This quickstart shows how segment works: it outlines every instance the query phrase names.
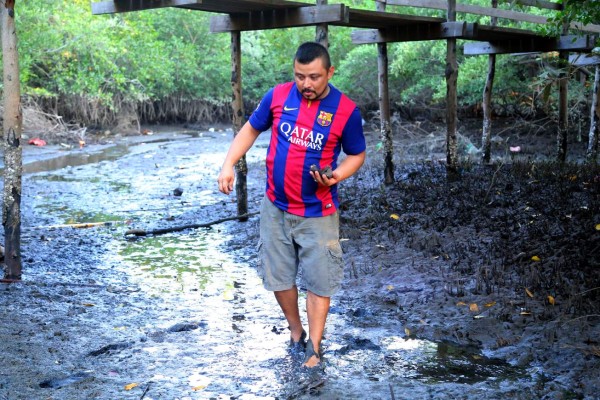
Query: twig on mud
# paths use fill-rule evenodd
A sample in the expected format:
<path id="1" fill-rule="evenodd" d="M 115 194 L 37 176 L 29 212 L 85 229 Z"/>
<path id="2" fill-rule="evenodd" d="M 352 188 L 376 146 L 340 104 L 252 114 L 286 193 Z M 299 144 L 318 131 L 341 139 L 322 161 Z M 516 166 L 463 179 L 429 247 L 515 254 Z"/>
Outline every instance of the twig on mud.
<path id="1" fill-rule="evenodd" d="M 100 226 L 110 226 L 114 224 L 129 224 L 131 220 L 126 220 L 124 221 L 112 221 L 98 222 L 82 223 L 64 224 L 52 225 L 44 226 L 30 227 L 30 229 L 48 229 L 65 228 L 69 228 L 78 229 L 95 227 Z"/>
<path id="2" fill-rule="evenodd" d="M 389 384 L 390 393 L 391 397 L 391 400 L 395 400 L 395 397 L 392 386 L 393 385 Z"/>
<path id="3" fill-rule="evenodd" d="M 161 234 L 181 231 L 189 229 L 193 229 L 209 227 L 216 224 L 228 221 L 241 219 L 245 219 L 255 215 L 259 214 L 259 212 L 254 212 L 241 215 L 230 217 L 224 218 L 206 223 L 196 224 L 191 224 L 182 226 L 167 228 L 153 230 L 147 231 L 140 229 L 131 229 L 125 232 L 125 236 L 132 235 L 136 236 L 157 235 Z"/>
<path id="4" fill-rule="evenodd" d="M 153 382 L 151 380 L 146 387 L 140 398 L 140 400 L 143 400 L 149 390 L 150 386 Z"/>
<path id="5" fill-rule="evenodd" d="M 596 290 L 599 290 L 600 288 L 600 287 L 594 287 L 596 288 L 592 288 L 579 293 L 576 293 L 575 296 L 582 295 L 589 292 Z"/>
<path id="6" fill-rule="evenodd" d="M 600 314 L 587 314 L 589 315 L 585 315 L 568 320 L 563 323 L 568 323 L 576 321 L 581 319 L 585 319 L 593 317 L 600 317 Z"/>
<path id="7" fill-rule="evenodd" d="M 500 171 L 504 164 L 504 162 L 500 164 L 494 173 L 492 177 L 490 185 L 483 200 L 483 204 L 487 203 L 487 199 L 494 185 L 498 172 Z"/>

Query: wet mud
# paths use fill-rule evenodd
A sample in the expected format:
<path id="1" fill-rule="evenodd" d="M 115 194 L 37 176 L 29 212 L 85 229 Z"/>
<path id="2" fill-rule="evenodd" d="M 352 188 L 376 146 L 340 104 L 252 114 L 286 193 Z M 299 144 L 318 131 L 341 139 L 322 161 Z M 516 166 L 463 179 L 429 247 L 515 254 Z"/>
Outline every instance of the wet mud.
<path id="1" fill-rule="evenodd" d="M 407 142 L 399 136 L 395 185 L 383 186 L 377 135 L 369 134 L 369 162 L 358 174 L 341 185 L 341 232 L 347 270 L 342 291 L 333 298 L 324 341 L 323 369 L 309 370 L 300 367 L 302 356 L 288 349 L 289 332 L 271 293 L 265 292 L 255 272 L 258 219 L 254 216 L 246 222 L 228 221 L 208 228 L 137 238 L 124 236 L 132 228 L 150 230 L 219 220 L 236 214 L 235 198 L 219 194 L 214 181 L 233 133 L 219 130 L 211 132 L 164 132 L 153 137 L 135 137 L 66 152 L 27 148 L 23 193 L 23 282 L 0 285 L 0 399 L 346 399 L 595 398 L 598 391 L 600 351 L 599 335 L 600 169 L 579 164 L 558 165 L 535 158 L 539 153 L 508 155 L 500 149 L 493 167 L 465 161 L 457 174 L 448 174 L 441 160 L 443 142 L 427 134 Z M 249 211 L 257 211 L 264 187 L 264 154 L 269 138 L 264 134 L 248 155 Z M 78 223 L 100 224 L 83 230 L 64 225 Z"/>

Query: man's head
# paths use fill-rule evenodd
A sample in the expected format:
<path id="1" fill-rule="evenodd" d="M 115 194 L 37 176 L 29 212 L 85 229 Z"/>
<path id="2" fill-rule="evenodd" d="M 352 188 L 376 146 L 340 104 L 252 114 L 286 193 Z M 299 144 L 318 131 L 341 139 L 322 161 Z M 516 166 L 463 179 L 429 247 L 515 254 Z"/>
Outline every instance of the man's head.
<path id="1" fill-rule="evenodd" d="M 314 42 L 306 42 L 299 46 L 294 59 L 294 79 L 299 90 L 306 99 L 311 100 L 319 100 L 325 97 L 329 92 L 328 83 L 334 72 L 334 68 L 331 64 L 329 53 L 325 47 L 318 43 Z"/>

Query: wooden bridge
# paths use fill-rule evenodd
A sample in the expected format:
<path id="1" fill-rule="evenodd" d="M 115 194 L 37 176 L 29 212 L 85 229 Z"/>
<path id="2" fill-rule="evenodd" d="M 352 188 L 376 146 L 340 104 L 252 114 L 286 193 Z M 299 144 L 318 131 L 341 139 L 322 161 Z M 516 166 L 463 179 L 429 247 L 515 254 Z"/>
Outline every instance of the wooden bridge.
<path id="1" fill-rule="evenodd" d="M 483 161 L 489 162 L 491 142 L 491 100 L 496 54 L 558 52 L 562 61 L 596 66 L 591 122 L 588 151 L 595 159 L 598 149 L 598 133 L 600 122 L 600 84 L 599 57 L 590 54 L 594 48 L 600 32 L 600 26 L 572 24 L 564 27 L 559 37 L 548 37 L 539 33 L 534 27 L 549 22 L 547 17 L 511 9 L 516 3 L 520 9 L 538 8 L 550 15 L 562 9 L 562 4 L 545 0 L 499 0 L 491 0 L 491 8 L 467 4 L 459 4 L 454 0 L 374 0 L 374 10 L 353 9 L 344 4 L 328 4 L 327 0 L 316 0 L 315 4 L 283 0 L 112 0 L 92 3 L 92 13 L 97 14 L 109 14 L 167 7 L 174 7 L 216 13 L 211 19 L 210 28 L 213 33 L 230 32 L 232 39 L 232 53 L 233 120 L 234 132 L 238 132 L 244 122 L 244 114 L 241 87 L 241 31 L 275 29 L 316 25 L 316 40 L 328 46 L 327 25 L 361 28 L 351 32 L 352 42 L 358 44 L 378 44 L 379 94 L 381 118 L 381 132 L 385 157 L 384 180 L 387 185 L 393 183 L 393 151 L 389 101 L 387 43 L 432 40 L 447 40 L 446 70 L 447 92 L 446 99 L 447 147 L 447 166 L 453 170 L 458 164 L 457 137 L 457 89 L 458 65 L 456 60 L 457 40 L 469 40 L 464 45 L 464 55 L 488 55 L 489 69 L 486 85 L 483 89 Z M 562 161 L 566 160 L 567 144 L 567 75 L 565 71 L 559 78 L 559 109 L 557 158 Z M 247 164 L 243 158 L 236 167 L 237 174 L 238 214 L 247 214 L 246 185 Z M 425 8 L 443 10 L 446 17 L 433 17 L 414 15 L 409 11 Z M 528 28 L 514 28 L 498 25 L 499 20 L 517 21 Z M 388 6 L 399 7 L 405 13 L 389 11 Z M 467 21 L 477 18 L 485 20 L 487 24 Z"/>

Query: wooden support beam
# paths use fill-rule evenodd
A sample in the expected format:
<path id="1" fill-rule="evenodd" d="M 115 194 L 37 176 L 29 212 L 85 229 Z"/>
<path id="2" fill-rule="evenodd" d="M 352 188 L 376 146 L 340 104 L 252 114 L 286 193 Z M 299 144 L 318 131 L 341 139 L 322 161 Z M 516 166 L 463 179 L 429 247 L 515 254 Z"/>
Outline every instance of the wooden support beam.
<path id="1" fill-rule="evenodd" d="M 349 19 L 349 8 L 342 4 L 333 4 L 335 5 L 317 6 L 312 6 L 288 9 L 282 9 L 225 15 L 213 16 L 210 22 L 210 32 L 215 33 L 237 31 L 259 30 L 283 28 L 306 26 L 325 23 L 348 23 Z"/>
<path id="2" fill-rule="evenodd" d="M 523 39 L 515 38 L 508 40 L 494 42 L 466 43 L 464 46 L 464 55 L 499 54 L 524 53 L 533 52 L 568 51 L 580 51 L 589 52 L 594 48 L 595 37 L 588 35 L 583 36 L 571 35 L 562 36 L 558 39 L 541 37 L 537 38 L 527 38 Z"/>
<path id="3" fill-rule="evenodd" d="M 232 104 L 232 109 L 233 113 L 232 118 L 233 129 L 235 138 L 245 123 L 245 115 L 242 91 L 242 60 L 241 37 L 241 32 L 234 30 L 231 34 L 231 84 L 233 93 Z M 240 216 L 248 214 L 248 203 L 247 180 L 248 169 L 245 154 L 235 165 L 236 181 L 235 186 L 237 201 L 238 216 Z M 240 220 L 245 221 L 247 218 Z"/>
<path id="4" fill-rule="evenodd" d="M 380 111 L 380 132 L 383 145 L 384 161 L 384 184 L 390 185 L 395 182 L 394 174 L 393 153 L 393 133 L 391 127 L 391 117 L 389 91 L 389 64 L 387 43 L 377 43 L 378 53 L 378 83 L 379 95 L 378 99 Z M 376 7 L 377 11 L 385 13 L 386 5 L 385 0 L 382 2 L 377 2 Z"/>
<path id="5" fill-rule="evenodd" d="M 454 38 L 472 39 L 477 31 L 477 24 L 462 22 L 445 22 L 441 23 L 426 23 L 410 25 L 401 25 L 383 30 L 356 30 L 351 32 L 351 39 L 354 44 L 389 43 L 392 42 L 401 42 L 431 40 Z"/>
<path id="6" fill-rule="evenodd" d="M 187 6 L 201 4 L 203 0 L 116 0 L 112 1 L 106 1 L 91 3 L 92 10 L 92 14 L 96 15 L 118 13 L 136 11 L 166 7 Z"/>
<path id="7" fill-rule="evenodd" d="M 491 158 L 491 147 L 492 125 L 492 96 L 496 65 L 496 55 L 491 53 L 488 57 L 488 72 L 486 77 L 486 81 L 484 86 L 482 104 L 483 115 L 482 136 L 482 145 L 481 149 L 482 161 L 485 163 L 489 163 Z M 497 18 L 493 17 L 491 20 L 491 26 L 497 26 Z M 492 7 L 496 8 L 499 0 L 491 0 Z"/>
<path id="8" fill-rule="evenodd" d="M 586 158 L 589 162 L 593 162 L 597 160 L 600 131 L 600 65 L 597 64 L 595 68 L 595 74 L 592 97 L 592 101 L 588 145 L 586 153 Z"/>
<path id="9" fill-rule="evenodd" d="M 328 23 L 323 23 L 321 24 L 317 24 L 315 28 L 315 42 L 319 43 L 329 49 L 328 30 Z M 329 0 L 317 0 L 316 3 L 317 6 L 326 6 L 328 1 Z"/>
<path id="10" fill-rule="evenodd" d="M 446 40 L 447 42 L 446 63 L 445 74 L 447 91 L 446 94 L 446 118 L 447 132 L 446 141 L 447 169 L 451 172 L 456 172 L 458 168 L 458 148 L 457 133 L 458 111 L 457 86 L 459 68 L 457 60 L 457 38 L 450 38 Z M 447 0 L 447 20 L 450 22 L 456 22 L 456 0 Z"/>

